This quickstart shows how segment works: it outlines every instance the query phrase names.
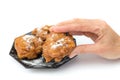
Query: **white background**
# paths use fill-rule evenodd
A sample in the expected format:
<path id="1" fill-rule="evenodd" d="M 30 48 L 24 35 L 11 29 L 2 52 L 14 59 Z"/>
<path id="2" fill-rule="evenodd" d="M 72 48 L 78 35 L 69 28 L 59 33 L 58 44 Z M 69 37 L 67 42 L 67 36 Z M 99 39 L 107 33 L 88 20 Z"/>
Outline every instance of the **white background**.
<path id="1" fill-rule="evenodd" d="M 9 56 L 9 52 L 11 48 L 13 42 L 16 37 L 28 32 L 32 30 L 36 27 L 39 27 L 46 24 L 56 24 L 59 22 L 70 19 L 75 18 L 86 18 L 93 19 L 95 18 L 105 20 L 119 35 L 120 33 L 120 4 L 119 0 L 0 0 L 0 80 L 52 80 L 68 80 L 72 79 L 77 80 L 120 80 L 120 60 L 116 60 L 110 61 L 112 60 L 106 60 L 95 55 L 87 54 L 82 54 L 77 57 L 64 65 L 57 69 L 41 69 L 37 70 L 31 69 L 27 69 L 22 66 L 18 63 L 11 57 Z M 79 40 L 77 37 L 77 42 L 78 44 L 87 43 L 91 43 L 90 39 L 84 37 L 80 37 Z"/>

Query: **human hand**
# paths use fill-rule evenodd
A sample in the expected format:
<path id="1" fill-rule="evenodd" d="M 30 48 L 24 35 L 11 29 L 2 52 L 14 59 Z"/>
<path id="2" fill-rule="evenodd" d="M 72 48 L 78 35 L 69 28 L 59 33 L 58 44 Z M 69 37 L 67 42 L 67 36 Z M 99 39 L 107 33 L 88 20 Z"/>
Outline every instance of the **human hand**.
<path id="1" fill-rule="evenodd" d="M 71 58 L 80 53 L 91 53 L 96 54 L 107 59 L 116 59 L 120 58 L 120 38 L 118 34 L 112 30 L 112 29 L 105 21 L 94 19 L 72 19 L 74 20 L 70 20 L 62 22 L 51 28 L 50 30 L 56 32 L 69 32 L 74 35 L 84 35 L 91 38 L 95 43 L 94 44 L 90 44 L 80 45 L 78 46 L 71 52 L 70 57 Z"/>

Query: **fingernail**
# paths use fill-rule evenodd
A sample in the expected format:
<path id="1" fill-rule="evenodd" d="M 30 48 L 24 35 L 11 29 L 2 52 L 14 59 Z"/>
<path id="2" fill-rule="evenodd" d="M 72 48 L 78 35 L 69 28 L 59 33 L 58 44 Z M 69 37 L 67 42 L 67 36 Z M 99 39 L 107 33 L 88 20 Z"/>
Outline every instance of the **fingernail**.
<path id="1" fill-rule="evenodd" d="M 53 33 L 54 29 L 54 27 L 53 25 L 50 29 L 50 31 L 52 31 Z"/>
<path id="2" fill-rule="evenodd" d="M 72 58 L 76 56 L 78 54 L 76 53 L 69 55 L 69 58 Z"/>

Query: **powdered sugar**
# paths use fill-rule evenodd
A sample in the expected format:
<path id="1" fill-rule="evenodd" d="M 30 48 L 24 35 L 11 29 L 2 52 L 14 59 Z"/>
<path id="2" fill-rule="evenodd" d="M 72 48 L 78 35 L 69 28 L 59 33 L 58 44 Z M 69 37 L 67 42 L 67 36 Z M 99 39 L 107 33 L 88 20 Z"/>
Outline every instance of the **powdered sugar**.
<path id="1" fill-rule="evenodd" d="M 35 36 L 31 35 L 26 35 L 24 36 L 23 37 L 23 41 L 24 39 L 27 43 L 31 43 L 33 41 L 31 40 L 35 38 Z"/>
<path id="2" fill-rule="evenodd" d="M 37 29 L 37 33 L 40 33 L 41 32 L 41 28 L 37 27 L 39 28 L 35 28 Z"/>
<path id="3" fill-rule="evenodd" d="M 63 38 L 59 40 L 54 43 L 51 47 L 52 49 L 56 49 L 58 47 L 63 46 L 64 38 Z"/>
<path id="4" fill-rule="evenodd" d="M 38 41 L 42 43 L 43 41 L 39 36 Z"/>
<path id="5" fill-rule="evenodd" d="M 27 43 L 26 49 L 27 47 L 28 51 L 32 46 L 31 47 L 32 40 L 36 37 L 32 35 L 26 35 L 24 36 L 23 37 L 23 41 L 24 39 Z"/>

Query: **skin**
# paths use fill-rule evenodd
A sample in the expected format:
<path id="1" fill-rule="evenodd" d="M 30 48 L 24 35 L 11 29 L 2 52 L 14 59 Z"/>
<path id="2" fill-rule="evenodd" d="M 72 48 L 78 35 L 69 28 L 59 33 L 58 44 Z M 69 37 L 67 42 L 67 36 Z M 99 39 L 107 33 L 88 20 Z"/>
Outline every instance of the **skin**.
<path id="1" fill-rule="evenodd" d="M 94 41 L 94 44 L 90 44 L 80 45 L 75 48 L 69 56 L 71 58 L 75 56 L 76 55 L 83 53 L 90 53 L 95 54 L 107 59 L 119 59 L 120 57 L 120 36 L 104 21 L 96 19 L 74 19 L 70 20 L 64 21 L 60 23 L 59 23 L 56 25 L 50 28 L 51 31 L 56 32 L 69 32 L 73 35 L 84 35 L 90 38 Z"/>

